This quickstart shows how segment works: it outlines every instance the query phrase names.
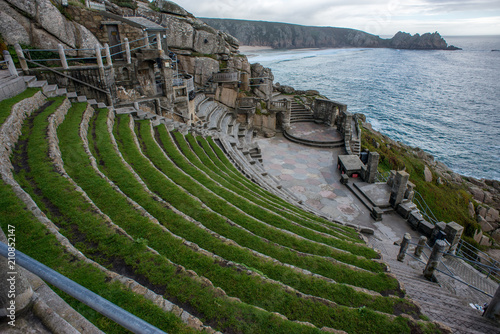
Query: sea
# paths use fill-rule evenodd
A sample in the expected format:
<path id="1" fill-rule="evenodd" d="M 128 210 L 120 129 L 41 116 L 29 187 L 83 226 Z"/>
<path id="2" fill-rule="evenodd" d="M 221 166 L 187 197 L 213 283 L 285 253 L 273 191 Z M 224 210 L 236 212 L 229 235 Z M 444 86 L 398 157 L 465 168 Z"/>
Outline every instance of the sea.
<path id="1" fill-rule="evenodd" d="M 276 82 L 302 90 L 315 89 L 328 98 L 346 104 L 350 113 L 363 113 L 374 129 L 395 140 L 425 150 L 458 174 L 479 178 L 500 180 L 500 36 L 444 36 L 448 44 L 463 48 L 457 51 L 425 50 L 373 49 L 365 48 L 333 49 L 261 50 L 247 52 L 250 63 L 259 63 L 272 69 Z"/>

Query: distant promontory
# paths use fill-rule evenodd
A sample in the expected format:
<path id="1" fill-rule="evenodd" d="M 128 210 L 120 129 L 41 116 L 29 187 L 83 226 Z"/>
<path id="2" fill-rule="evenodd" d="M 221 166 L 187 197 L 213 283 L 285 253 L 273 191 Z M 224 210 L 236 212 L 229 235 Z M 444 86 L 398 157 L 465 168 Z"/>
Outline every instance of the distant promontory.
<path id="1" fill-rule="evenodd" d="M 201 18 L 204 22 L 216 29 L 223 31 L 237 38 L 242 45 L 255 46 L 266 46 L 277 49 L 314 48 L 345 48 L 352 47 L 408 49 L 417 50 L 458 50 L 456 46 L 448 46 L 446 41 L 437 32 L 411 35 L 400 31 L 390 39 L 386 39 L 358 30 L 345 28 L 305 26 L 292 24 L 271 22 L 228 19 Z"/>

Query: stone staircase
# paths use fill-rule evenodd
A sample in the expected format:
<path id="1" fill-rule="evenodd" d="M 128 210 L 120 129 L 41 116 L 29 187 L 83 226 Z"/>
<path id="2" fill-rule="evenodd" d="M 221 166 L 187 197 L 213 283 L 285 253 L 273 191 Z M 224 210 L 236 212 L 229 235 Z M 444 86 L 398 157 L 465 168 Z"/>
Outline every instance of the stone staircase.
<path id="1" fill-rule="evenodd" d="M 312 113 L 302 104 L 297 103 L 296 101 L 292 101 L 291 106 L 291 114 L 290 123 L 303 122 L 314 122 L 314 118 Z"/>
<path id="2" fill-rule="evenodd" d="M 500 333 L 500 327 L 495 323 L 481 316 L 481 312 L 472 308 L 468 303 L 477 303 L 476 300 L 469 298 L 469 294 L 464 294 L 462 290 L 473 290 L 451 278 L 447 279 L 447 276 L 437 273 L 438 283 L 432 282 L 424 278 L 423 273 L 424 264 L 412 258 L 409 254 L 413 254 L 413 250 L 411 246 L 404 260 L 400 262 L 396 260 L 397 254 L 399 250 L 399 246 L 392 244 L 390 240 L 375 240 L 373 237 L 371 241 L 373 246 L 381 251 L 384 260 L 389 266 L 392 272 L 402 284 L 408 296 L 420 305 L 423 313 L 432 320 L 438 321 L 449 327 L 453 333 L 468 334 L 491 333 L 491 334 Z"/>

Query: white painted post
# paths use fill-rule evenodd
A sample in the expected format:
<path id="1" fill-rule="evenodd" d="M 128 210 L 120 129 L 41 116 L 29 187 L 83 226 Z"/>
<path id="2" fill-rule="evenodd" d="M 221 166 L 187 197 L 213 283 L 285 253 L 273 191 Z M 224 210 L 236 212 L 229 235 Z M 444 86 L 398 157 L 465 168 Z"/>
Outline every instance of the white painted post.
<path id="1" fill-rule="evenodd" d="M 62 44 L 58 44 L 58 50 L 61 62 L 63 69 L 67 69 L 69 68 L 66 57 Z"/>
<path id="2" fill-rule="evenodd" d="M 101 49 L 99 45 L 97 44 L 96 43 L 95 49 L 95 53 L 97 61 L 98 67 L 99 67 L 99 71 L 103 79 L 105 78 L 105 73 L 102 58 Z"/>
<path id="3" fill-rule="evenodd" d="M 128 64 L 131 64 L 131 57 L 130 46 L 128 38 L 124 38 L 125 46 L 126 56 L 126 60 Z"/>
<path id="4" fill-rule="evenodd" d="M 24 71 L 28 71 L 29 69 L 21 47 L 17 42 L 14 47 L 20 63 L 21 67 L 23 70 Z"/>
<path id="5" fill-rule="evenodd" d="M 11 56 L 9 52 L 6 50 L 3 51 L 3 56 L 6 61 L 7 61 L 7 65 L 9 70 L 10 75 L 13 76 L 18 77 L 18 74 Z"/>
<path id="6" fill-rule="evenodd" d="M 160 32 L 157 32 L 156 34 L 157 46 L 158 50 L 162 50 L 162 43 L 161 36 Z"/>
<path id="7" fill-rule="evenodd" d="M 149 42 L 148 33 L 145 29 L 144 32 L 144 45 L 147 49 L 149 46 Z"/>
<path id="8" fill-rule="evenodd" d="M 111 57 L 109 45 L 106 42 L 104 45 L 106 58 L 106 62 L 108 66 L 112 66 L 112 59 Z"/>
<path id="9" fill-rule="evenodd" d="M 89 8 L 90 8 L 90 1 L 89 0 L 85 0 L 86 7 Z"/>

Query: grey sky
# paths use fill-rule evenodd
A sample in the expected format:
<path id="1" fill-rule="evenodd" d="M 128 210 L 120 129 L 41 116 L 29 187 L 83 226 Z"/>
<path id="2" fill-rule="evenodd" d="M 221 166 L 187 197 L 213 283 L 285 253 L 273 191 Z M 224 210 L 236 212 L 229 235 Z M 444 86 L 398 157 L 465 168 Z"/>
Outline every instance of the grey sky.
<path id="1" fill-rule="evenodd" d="M 443 35 L 500 35 L 500 0 L 353 0 L 349 1 L 329 0 L 255 0 L 248 1 L 234 0 L 214 0 L 208 1 L 186 0 L 174 1 L 198 17 L 228 18 L 282 22 L 308 25 L 345 27 L 358 29 L 379 35 L 392 35 L 400 30 L 411 33 L 421 33 L 438 31 Z"/>

